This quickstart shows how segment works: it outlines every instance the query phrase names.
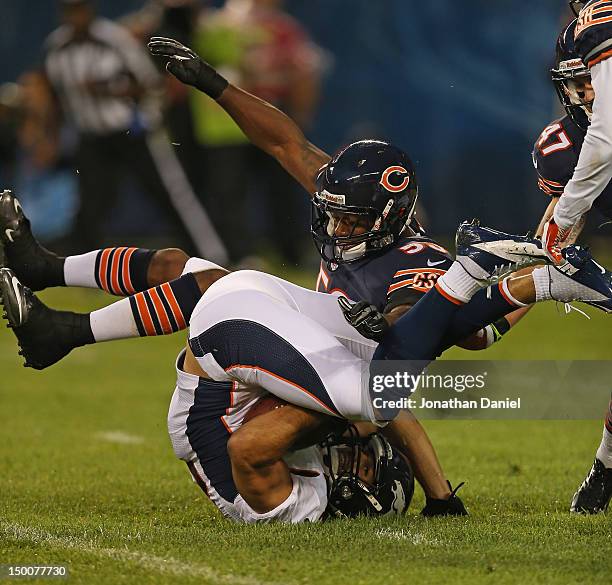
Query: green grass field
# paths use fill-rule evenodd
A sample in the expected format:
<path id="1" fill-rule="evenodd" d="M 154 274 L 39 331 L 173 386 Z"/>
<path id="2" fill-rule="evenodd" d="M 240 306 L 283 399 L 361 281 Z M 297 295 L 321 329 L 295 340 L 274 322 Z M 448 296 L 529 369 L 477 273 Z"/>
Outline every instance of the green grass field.
<path id="1" fill-rule="evenodd" d="M 190 480 L 184 465 L 173 457 L 164 422 L 174 383 L 173 360 L 185 337 L 125 341 L 81 349 L 45 373 L 22 369 L 11 333 L 0 330 L 0 564 L 68 564 L 71 583 L 196 583 L 252 585 L 314 583 L 318 585 L 426 583 L 608 583 L 612 543 L 612 516 L 570 517 L 567 510 L 570 498 L 589 466 L 601 435 L 602 421 L 429 421 L 425 423 L 451 480 L 468 482 L 461 493 L 471 513 L 468 518 L 424 520 L 417 515 L 424 501 L 419 489 L 408 516 L 396 520 L 337 522 L 306 526 L 236 526 L 223 519 Z M 591 322 L 577 315 L 561 316 L 554 304 L 537 307 L 522 325 L 486 354 L 487 359 L 612 359 L 612 329 L 606 317 L 590 309 Z M 104 304 L 109 297 L 84 291 L 54 290 L 42 296 L 56 307 L 86 309 Z M 454 350 L 447 355 L 456 359 L 485 356 Z"/>

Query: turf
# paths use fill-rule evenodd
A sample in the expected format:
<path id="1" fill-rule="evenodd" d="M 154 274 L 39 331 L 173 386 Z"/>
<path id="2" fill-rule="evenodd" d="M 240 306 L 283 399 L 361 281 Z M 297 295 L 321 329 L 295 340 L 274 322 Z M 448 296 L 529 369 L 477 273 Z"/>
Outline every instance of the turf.
<path id="1" fill-rule="evenodd" d="M 68 564 L 71 583 L 199 583 L 246 584 L 283 583 L 351 584 L 398 583 L 606 583 L 612 550 L 612 516 L 570 517 L 566 510 L 572 494 L 588 469 L 601 432 L 601 421 L 426 421 L 426 425 L 450 479 L 468 481 L 461 493 L 471 513 L 470 518 L 422 520 L 417 514 L 424 501 L 418 489 L 409 516 L 394 520 L 338 522 L 306 526 L 236 526 L 224 520 L 191 482 L 183 465 L 173 457 L 165 428 L 165 418 L 174 383 L 173 360 L 185 337 L 180 335 L 170 338 L 126 341 L 79 349 L 63 362 L 42 373 L 21 369 L 11 333 L 1 330 L 0 335 L 0 563 Z M 611 359 L 611 321 L 591 310 L 591 322 L 577 315 L 561 316 L 553 304 L 536 308 L 523 324 L 486 355 L 487 359 Z M 103 304 L 109 298 L 97 293 L 56 290 L 43 295 L 53 306 L 89 308 Z M 448 357 L 476 357 L 455 349 Z"/>

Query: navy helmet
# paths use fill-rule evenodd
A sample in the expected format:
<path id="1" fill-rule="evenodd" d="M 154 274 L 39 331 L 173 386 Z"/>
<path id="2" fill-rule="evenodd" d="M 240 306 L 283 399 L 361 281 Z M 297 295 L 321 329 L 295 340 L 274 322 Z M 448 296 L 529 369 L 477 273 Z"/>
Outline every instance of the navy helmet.
<path id="1" fill-rule="evenodd" d="M 412 161 L 402 150 L 386 142 L 374 140 L 362 140 L 353 143 L 341 150 L 320 170 L 316 180 L 317 190 L 312 201 L 311 232 L 316 246 L 324 261 L 331 265 L 356 261 L 371 253 L 376 253 L 392 245 L 412 222 L 418 194 L 417 179 Z M 355 230 L 356 220 L 349 234 L 337 234 L 337 227 L 341 217 L 348 214 L 361 221 L 361 230 Z"/>
<path id="2" fill-rule="evenodd" d="M 582 83 L 591 81 L 591 74 L 576 52 L 574 42 L 574 33 L 577 22 L 575 18 L 561 33 L 558 38 L 556 48 L 556 61 L 555 66 L 551 71 L 551 77 L 560 100 L 570 118 L 581 128 L 585 130 L 590 123 L 592 112 L 592 100 L 587 100 L 582 89 Z"/>
<path id="3" fill-rule="evenodd" d="M 399 515 L 404 514 L 408 508 L 414 493 L 414 475 L 408 461 L 393 448 L 387 440 L 379 433 L 374 433 L 364 438 L 360 438 L 354 425 L 349 425 L 346 434 L 332 434 L 322 443 L 323 459 L 327 469 L 328 489 L 328 503 L 326 512 L 329 516 L 339 518 L 353 517 L 361 515 L 372 516 Z M 369 482 L 363 478 L 364 467 L 372 465 L 373 469 L 368 471 Z"/>

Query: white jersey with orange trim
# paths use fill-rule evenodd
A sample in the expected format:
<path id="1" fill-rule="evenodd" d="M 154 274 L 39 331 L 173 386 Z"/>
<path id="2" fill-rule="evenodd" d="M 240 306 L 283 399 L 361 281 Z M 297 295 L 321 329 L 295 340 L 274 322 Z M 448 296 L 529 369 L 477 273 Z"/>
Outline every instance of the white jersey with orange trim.
<path id="1" fill-rule="evenodd" d="M 175 455 L 186 462 L 193 479 L 225 517 L 237 522 L 251 523 L 277 521 L 295 523 L 307 521 L 316 522 L 324 515 L 327 504 L 327 487 L 321 453 L 315 446 L 300 450 L 288 455 L 285 460 L 290 469 L 293 483 L 292 492 L 284 502 L 274 509 L 264 514 L 257 513 L 247 504 L 237 490 L 233 480 L 227 448 L 227 442 L 232 434 L 242 425 L 245 415 L 260 397 L 267 393 L 258 387 L 240 390 L 234 382 L 216 382 L 183 372 L 184 350 L 179 356 L 176 364 L 177 382 L 168 413 L 168 428 Z"/>
<path id="2" fill-rule="evenodd" d="M 215 381 L 236 383 L 238 389 L 261 388 L 293 404 L 329 415 L 352 420 L 370 420 L 374 418 L 368 391 L 368 366 L 377 345 L 374 341 L 365 338 L 346 322 L 335 297 L 303 288 L 268 274 L 255 271 L 240 271 L 229 274 L 211 285 L 193 311 L 190 322 L 189 341 L 193 353 L 202 369 Z"/>

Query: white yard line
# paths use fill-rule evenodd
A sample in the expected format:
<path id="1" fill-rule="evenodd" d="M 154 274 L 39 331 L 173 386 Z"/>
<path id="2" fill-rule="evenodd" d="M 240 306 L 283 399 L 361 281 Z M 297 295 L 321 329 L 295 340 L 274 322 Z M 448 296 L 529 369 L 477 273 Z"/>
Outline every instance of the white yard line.
<path id="1" fill-rule="evenodd" d="M 98 557 L 135 564 L 153 572 L 168 574 L 176 576 L 198 576 L 204 578 L 208 582 L 223 585 L 279 585 L 272 582 L 261 581 L 253 577 L 238 576 L 228 572 L 221 573 L 204 564 L 178 560 L 170 557 L 166 558 L 142 552 L 116 548 L 100 548 L 95 546 L 92 541 L 76 536 L 64 537 L 56 536 L 51 533 L 38 528 L 25 526 L 0 520 L 0 535 L 19 541 L 25 541 L 39 545 L 45 545 L 53 548 L 77 550 Z"/>
<path id="2" fill-rule="evenodd" d="M 145 439 L 140 436 L 131 434 L 118 430 L 112 430 L 95 433 L 95 437 L 100 440 L 113 443 L 131 445 L 144 443 Z"/>
<path id="3" fill-rule="evenodd" d="M 406 540 L 415 545 L 439 545 L 440 543 L 436 538 L 429 538 L 423 534 L 418 532 L 414 533 L 409 530 L 401 528 L 402 529 L 382 528 L 375 531 L 375 535 L 381 539 L 395 540 L 397 541 Z"/>

